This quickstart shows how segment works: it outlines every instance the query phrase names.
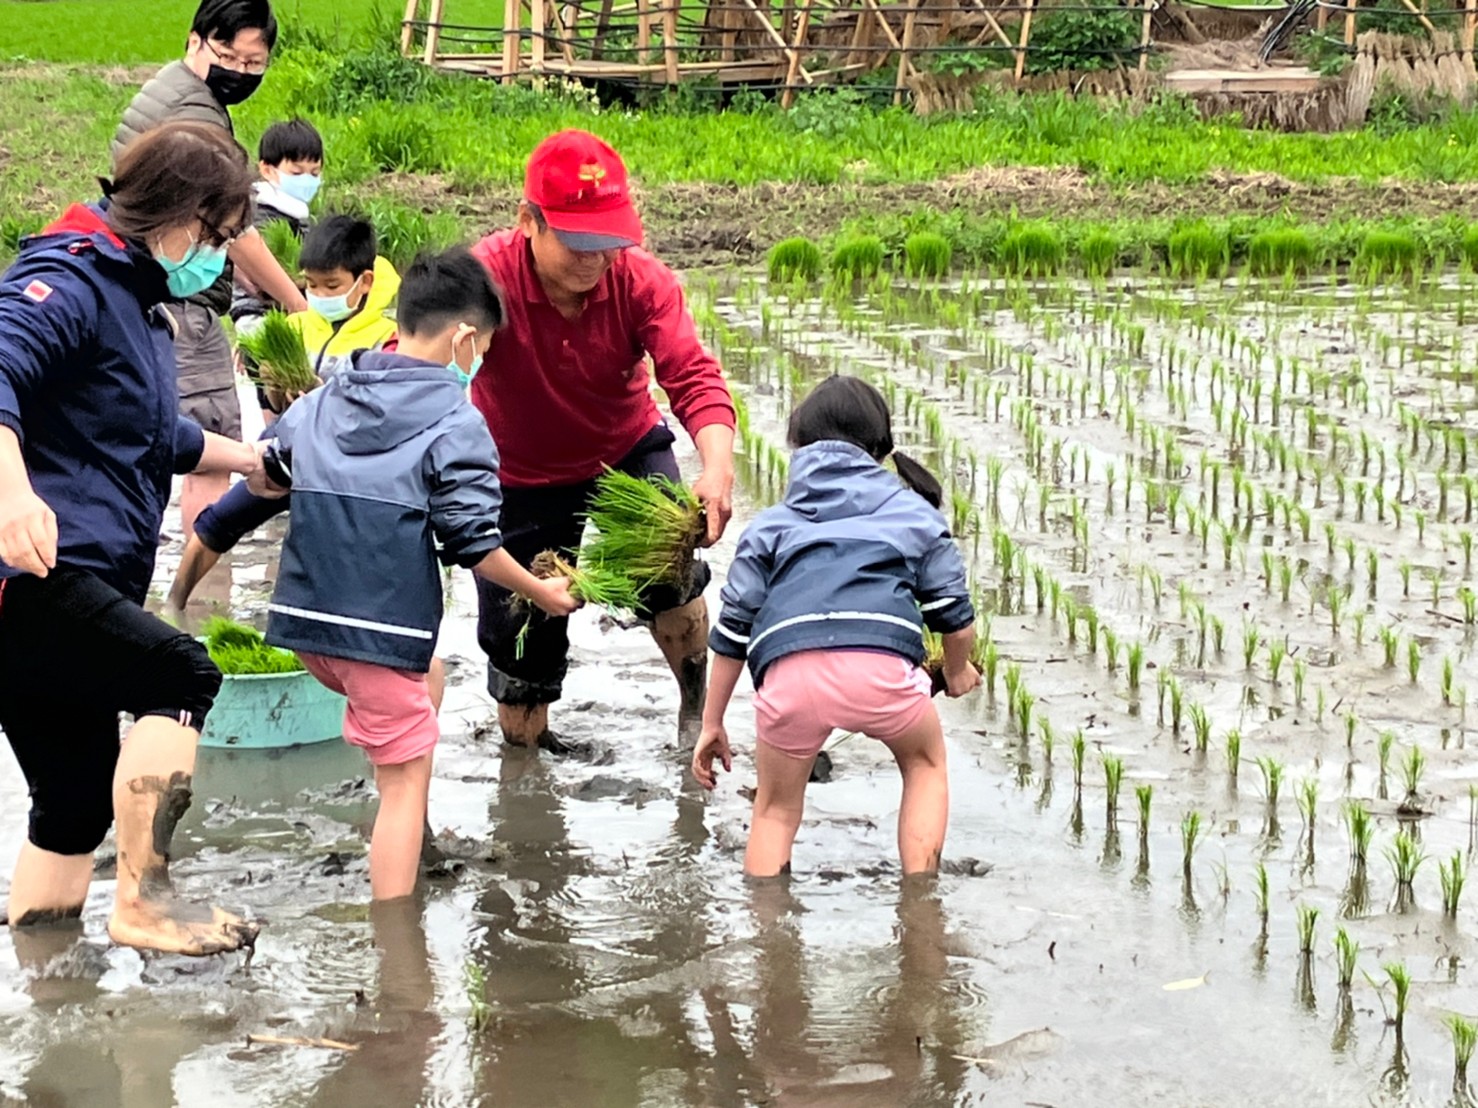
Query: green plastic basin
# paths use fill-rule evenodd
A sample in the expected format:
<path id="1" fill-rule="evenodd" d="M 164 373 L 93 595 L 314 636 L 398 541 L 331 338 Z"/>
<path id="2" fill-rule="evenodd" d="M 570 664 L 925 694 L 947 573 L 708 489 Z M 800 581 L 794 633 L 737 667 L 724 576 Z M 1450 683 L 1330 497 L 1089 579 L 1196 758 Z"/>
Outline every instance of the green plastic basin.
<path id="1" fill-rule="evenodd" d="M 311 674 L 301 671 L 283 674 L 226 675 L 201 737 L 202 746 L 238 749 L 278 749 L 340 739 L 346 698 L 322 686 Z"/>

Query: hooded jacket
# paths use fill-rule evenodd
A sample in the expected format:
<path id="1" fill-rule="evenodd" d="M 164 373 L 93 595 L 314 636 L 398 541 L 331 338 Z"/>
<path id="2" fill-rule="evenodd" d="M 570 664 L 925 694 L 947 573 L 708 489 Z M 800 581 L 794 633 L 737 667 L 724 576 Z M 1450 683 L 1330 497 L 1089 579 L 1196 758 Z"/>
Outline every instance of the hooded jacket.
<path id="1" fill-rule="evenodd" d="M 16 432 L 34 491 L 58 516 L 58 563 L 88 570 L 133 601 L 143 603 L 153 573 L 160 526 L 174 475 L 197 467 L 205 444 L 202 430 L 179 415 L 172 321 L 162 304 L 169 297 L 165 272 L 148 252 L 117 237 L 96 208 L 75 204 L 54 224 L 22 243 L 19 258 L 0 281 L 0 423 Z M 0 577 L 18 572 L 0 564 Z"/>
<path id="2" fill-rule="evenodd" d="M 430 668 L 442 612 L 442 583 L 437 561 L 471 568 L 502 545 L 496 449 L 487 427 L 448 368 L 397 354 L 362 352 L 320 388 L 295 402 L 276 423 L 277 439 L 267 456 L 268 473 L 292 488 L 292 513 L 270 609 L 267 640 L 281 647 L 421 672 Z"/>
<path id="3" fill-rule="evenodd" d="M 395 334 L 397 324 L 385 314 L 398 293 L 401 281 L 398 272 L 386 258 L 376 257 L 373 270 L 374 281 L 359 310 L 339 323 L 333 323 L 311 310 L 292 314 L 288 319 L 299 328 L 311 364 L 320 378 L 326 380 L 356 352 L 380 348 Z"/>
<path id="4" fill-rule="evenodd" d="M 918 665 L 924 658 L 922 626 L 944 635 L 970 626 L 975 618 L 962 559 L 941 514 L 856 445 L 828 439 L 799 449 L 792 454 L 789 485 L 782 503 L 761 513 L 743 533 L 721 595 L 722 612 L 709 637 L 714 653 L 746 661 L 758 688 L 770 663 L 801 651 L 862 649 L 895 653 Z"/>
<path id="5" fill-rule="evenodd" d="M 149 130 L 168 122 L 191 121 L 218 125 L 234 136 L 234 127 L 228 111 L 215 97 L 206 84 L 183 61 L 177 60 L 166 65 L 139 90 L 124 113 L 111 144 L 112 159 L 115 165 L 121 152 L 136 139 Z M 229 259 L 221 276 L 211 287 L 187 299 L 220 315 L 226 315 L 231 305 L 233 268 Z"/>

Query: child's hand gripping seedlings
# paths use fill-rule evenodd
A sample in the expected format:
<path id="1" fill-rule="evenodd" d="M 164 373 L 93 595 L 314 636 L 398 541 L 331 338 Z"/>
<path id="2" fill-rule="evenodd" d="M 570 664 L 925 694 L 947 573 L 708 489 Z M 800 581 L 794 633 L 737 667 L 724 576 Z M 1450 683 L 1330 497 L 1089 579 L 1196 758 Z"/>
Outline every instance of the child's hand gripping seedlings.
<path id="1" fill-rule="evenodd" d="M 474 573 L 507 589 L 531 603 L 550 616 L 558 618 L 570 615 L 580 607 L 581 603 L 571 592 L 571 578 L 561 575 L 538 577 L 520 565 L 504 548 L 500 547 L 485 558 L 474 569 Z"/>

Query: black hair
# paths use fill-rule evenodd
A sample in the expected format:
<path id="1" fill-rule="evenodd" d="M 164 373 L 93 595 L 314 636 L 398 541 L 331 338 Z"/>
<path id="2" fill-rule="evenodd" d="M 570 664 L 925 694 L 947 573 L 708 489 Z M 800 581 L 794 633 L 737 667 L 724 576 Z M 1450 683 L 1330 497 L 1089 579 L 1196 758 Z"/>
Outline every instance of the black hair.
<path id="1" fill-rule="evenodd" d="M 324 157 L 323 141 L 318 131 L 308 122 L 300 118 L 273 124 L 262 134 L 258 149 L 258 161 L 275 167 L 288 160 L 298 162 L 311 161 L 322 162 Z"/>
<path id="2" fill-rule="evenodd" d="M 539 205 L 531 201 L 524 201 L 535 223 L 537 228 L 541 232 L 547 229 L 548 225 L 547 220 Z"/>
<path id="3" fill-rule="evenodd" d="M 501 298 L 486 269 L 465 247 L 453 247 L 440 254 L 420 254 L 404 274 L 398 296 L 397 320 L 403 331 L 411 335 L 431 335 L 452 324 L 464 322 L 480 329 L 492 330 L 501 326 L 505 319 Z"/>
<path id="4" fill-rule="evenodd" d="M 192 22 L 191 31 L 203 40 L 211 38 L 230 46 L 238 34 L 246 30 L 260 30 L 269 52 L 276 46 L 278 27 L 268 0 L 201 0 Z"/>
<path id="5" fill-rule="evenodd" d="M 819 383 L 793 411 L 788 428 L 788 439 L 792 448 L 800 448 L 822 440 L 843 441 L 859 447 L 879 462 L 891 456 L 900 478 L 911 489 L 937 509 L 942 505 L 943 491 L 940 482 L 919 463 L 895 449 L 891 428 L 891 414 L 883 395 L 861 378 L 836 374 Z"/>
<path id="6" fill-rule="evenodd" d="M 361 219 L 345 215 L 334 215 L 324 219 L 310 228 L 303 240 L 299 262 L 300 269 L 323 272 L 343 269 L 355 276 L 374 269 L 377 252 L 376 234 L 371 224 Z"/>

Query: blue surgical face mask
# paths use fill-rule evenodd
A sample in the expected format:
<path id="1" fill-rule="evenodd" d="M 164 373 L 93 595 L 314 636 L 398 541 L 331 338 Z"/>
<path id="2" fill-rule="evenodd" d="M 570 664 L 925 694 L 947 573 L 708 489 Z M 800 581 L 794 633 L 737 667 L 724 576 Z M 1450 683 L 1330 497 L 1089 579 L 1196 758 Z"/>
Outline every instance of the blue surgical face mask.
<path id="1" fill-rule="evenodd" d="M 335 323 L 347 318 L 362 306 L 362 302 L 351 306 L 349 300 L 358 287 L 358 280 L 345 294 L 330 297 L 320 296 L 309 293 L 306 296 L 310 309 L 331 323 Z"/>
<path id="2" fill-rule="evenodd" d="M 456 375 L 460 386 L 464 388 L 468 387 L 480 369 L 483 363 L 483 354 L 473 354 L 470 371 L 464 371 L 457 363 L 455 357 L 448 364 L 447 368 Z"/>
<path id="3" fill-rule="evenodd" d="M 284 194 L 307 205 L 314 199 L 322 183 L 319 175 L 305 173 L 288 175 L 284 174 L 279 176 L 278 187 Z"/>
<path id="4" fill-rule="evenodd" d="M 155 254 L 155 259 L 166 272 L 169 292 L 178 299 L 186 299 L 199 293 L 213 285 L 223 273 L 227 254 L 226 246 L 214 247 L 206 246 L 193 241 L 183 259 L 177 261 L 162 253 Z"/>

